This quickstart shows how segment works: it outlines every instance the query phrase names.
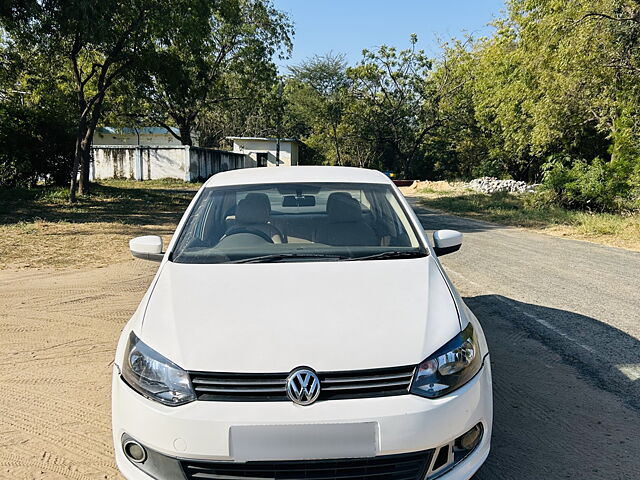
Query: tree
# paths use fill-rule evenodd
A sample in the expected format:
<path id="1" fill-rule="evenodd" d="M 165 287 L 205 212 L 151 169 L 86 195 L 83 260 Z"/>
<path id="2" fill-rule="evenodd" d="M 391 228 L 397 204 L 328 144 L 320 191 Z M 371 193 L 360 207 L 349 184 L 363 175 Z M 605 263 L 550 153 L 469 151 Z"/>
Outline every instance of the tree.
<path id="1" fill-rule="evenodd" d="M 347 103 L 339 130 L 342 140 L 345 164 L 366 168 L 379 167 L 384 169 L 384 165 L 377 165 L 384 150 L 384 141 L 378 136 L 379 131 L 376 127 L 377 121 L 377 116 L 375 111 L 368 102 L 351 96 L 346 96 Z"/>
<path id="2" fill-rule="evenodd" d="M 502 164 L 511 176 L 540 181 L 543 165 L 551 158 L 562 158 L 564 162 L 582 158 L 588 162 L 596 158 L 607 158 L 618 149 L 616 137 L 630 139 L 627 128 L 635 123 L 629 119 L 638 116 L 637 76 L 633 75 L 633 62 L 637 60 L 638 29 L 634 22 L 608 20 L 626 11 L 632 2 L 613 0 L 580 0 L 568 3 L 557 0 L 514 0 L 509 3 L 509 17 L 496 22 L 497 31 L 494 36 L 475 45 L 476 66 L 473 93 L 474 107 L 479 126 L 491 133 L 490 157 Z"/>
<path id="3" fill-rule="evenodd" d="M 469 36 L 463 40 L 455 40 L 441 45 L 443 53 L 441 58 L 435 62 L 434 77 L 445 76 L 450 84 L 459 86 L 442 100 L 438 107 L 438 116 L 442 122 L 425 141 L 425 156 L 428 160 L 419 171 L 421 178 L 466 178 L 487 175 L 502 175 L 505 170 L 490 157 L 492 136 L 477 122 L 474 94 L 474 89 L 478 82 L 477 73 L 478 54 L 474 47 L 475 40 Z"/>
<path id="4" fill-rule="evenodd" d="M 142 94 L 147 102 L 147 114 L 152 121 L 166 127 L 182 144 L 191 145 L 194 128 L 208 112 L 215 114 L 222 108 L 235 108 L 239 100 L 256 101 L 255 95 L 273 83 L 276 73 L 272 58 L 279 51 L 290 52 L 292 28 L 286 15 L 276 10 L 269 0 L 223 0 L 218 2 L 197 2 L 193 8 L 175 12 L 170 21 L 171 27 L 146 58 L 143 65 L 144 87 Z M 175 134 L 169 126 L 177 125 L 179 133 Z"/>
<path id="5" fill-rule="evenodd" d="M 436 78 L 431 73 L 433 62 L 425 55 L 424 51 L 416 49 L 417 37 L 412 35 L 410 48 L 398 52 L 395 47 L 381 46 L 376 53 L 364 49 L 362 62 L 355 67 L 348 69 L 347 73 L 352 82 L 352 91 L 354 96 L 367 104 L 376 120 L 375 127 L 375 136 L 390 148 L 400 163 L 400 168 L 405 178 L 412 175 L 414 162 L 418 157 L 427 135 L 440 125 L 441 121 L 438 115 L 438 107 L 441 101 L 457 88 L 450 83 L 450 78 L 446 75 Z"/>
<path id="6" fill-rule="evenodd" d="M 0 186 L 31 186 L 42 180 L 47 183 L 61 185 L 68 182 L 74 145 L 74 122 L 73 95 L 64 79 L 64 66 L 56 59 L 48 58 L 33 50 L 21 51 L 10 39 L 0 34 Z"/>
<path id="7" fill-rule="evenodd" d="M 244 81 L 228 82 L 230 98 L 223 102 L 214 103 L 199 113 L 198 132 L 201 145 L 216 146 L 227 146 L 226 136 L 245 136 L 266 137 L 275 136 L 277 128 L 277 113 L 279 109 L 278 81 L 274 71 L 273 81 L 253 84 L 245 86 Z"/>
<path id="8" fill-rule="evenodd" d="M 466 176 L 481 174 L 506 175 L 531 181 L 543 181 L 553 191 L 557 202 L 566 206 L 614 211 L 630 198 L 640 181 L 640 80 L 638 75 L 640 55 L 640 3 L 636 0 L 578 0 L 568 3 L 561 0 L 509 0 L 507 17 L 494 22 L 496 32 L 490 37 L 462 44 L 458 42 L 444 49 L 443 63 L 436 63 L 433 76 L 437 78 L 447 63 L 460 88 L 440 105 L 441 124 L 428 139 L 425 154 L 436 159 L 436 169 L 448 175 L 460 174 Z"/>
<path id="9" fill-rule="evenodd" d="M 75 153 L 71 173 L 70 200 L 75 201 L 76 193 L 87 194 L 89 185 L 90 149 L 94 131 L 101 117 L 105 100 L 110 90 L 132 70 L 139 58 L 143 57 L 165 33 L 174 14 L 199 0 L 187 0 L 167 3 L 156 0 L 132 0 L 125 2 L 121 0 L 29 0 L 21 2 L 14 2 L 2 11 L 2 23 L 21 50 L 28 51 L 34 44 L 42 55 L 66 58 L 72 84 L 75 91 L 77 115 L 76 120 Z"/>
<path id="10" fill-rule="evenodd" d="M 304 61 L 299 65 L 290 67 L 291 77 L 289 86 L 292 108 L 297 109 L 297 115 L 304 119 L 309 125 L 313 125 L 315 138 L 311 142 L 321 145 L 326 142 L 333 144 L 333 158 L 331 162 L 342 166 L 341 141 L 339 130 L 347 103 L 347 95 L 348 81 L 346 73 L 346 63 L 343 55 L 335 55 L 331 53 L 321 56 L 315 56 Z"/>

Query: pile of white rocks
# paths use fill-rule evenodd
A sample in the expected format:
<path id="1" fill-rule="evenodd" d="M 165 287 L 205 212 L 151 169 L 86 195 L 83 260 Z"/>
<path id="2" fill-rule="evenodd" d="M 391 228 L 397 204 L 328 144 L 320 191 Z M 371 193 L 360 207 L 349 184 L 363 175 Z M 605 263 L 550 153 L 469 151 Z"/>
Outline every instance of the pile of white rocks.
<path id="1" fill-rule="evenodd" d="M 468 183 L 468 187 L 476 191 L 483 193 L 509 192 L 514 193 L 521 193 L 534 192 L 536 185 L 530 185 L 523 181 L 507 180 L 500 180 L 494 177 L 483 177 L 472 180 Z"/>

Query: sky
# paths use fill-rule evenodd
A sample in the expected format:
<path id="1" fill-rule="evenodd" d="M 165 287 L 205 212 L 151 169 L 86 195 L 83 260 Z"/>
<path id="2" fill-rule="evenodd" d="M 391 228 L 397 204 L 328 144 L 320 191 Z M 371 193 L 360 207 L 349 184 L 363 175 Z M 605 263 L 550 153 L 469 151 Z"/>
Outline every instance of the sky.
<path id="1" fill-rule="evenodd" d="M 292 59 L 277 62 L 282 73 L 286 73 L 286 66 L 299 64 L 304 59 L 329 52 L 345 54 L 348 62 L 353 65 L 360 59 L 362 48 L 372 49 L 383 44 L 405 49 L 409 44 L 409 34 L 417 33 L 419 41 L 418 46 L 423 49 L 431 56 L 438 55 L 438 39 L 461 38 L 465 32 L 475 36 L 488 35 L 493 31 L 487 25 L 505 9 L 504 0 L 274 0 L 275 7 L 289 14 L 294 23 L 295 33 Z"/>

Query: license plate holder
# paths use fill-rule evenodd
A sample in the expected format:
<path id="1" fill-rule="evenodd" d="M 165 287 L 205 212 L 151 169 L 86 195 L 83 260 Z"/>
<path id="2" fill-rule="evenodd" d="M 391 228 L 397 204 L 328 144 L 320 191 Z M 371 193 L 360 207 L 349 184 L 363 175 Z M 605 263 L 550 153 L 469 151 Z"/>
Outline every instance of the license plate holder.
<path id="1" fill-rule="evenodd" d="M 251 425 L 231 426 L 229 433 L 230 456 L 236 461 L 259 461 L 300 460 L 343 458 L 363 458 L 375 456 L 377 451 L 377 422 L 365 422 L 361 423 L 281 425 Z"/>

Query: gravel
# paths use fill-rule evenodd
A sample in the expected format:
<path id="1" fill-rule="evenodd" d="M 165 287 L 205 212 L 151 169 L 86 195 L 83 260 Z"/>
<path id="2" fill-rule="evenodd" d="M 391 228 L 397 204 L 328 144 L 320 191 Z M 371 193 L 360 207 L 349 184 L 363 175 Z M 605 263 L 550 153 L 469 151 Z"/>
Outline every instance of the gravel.
<path id="1" fill-rule="evenodd" d="M 485 193 L 507 192 L 514 193 L 524 193 L 533 192 L 537 185 L 530 185 L 523 181 L 507 180 L 501 180 L 494 177 L 482 177 L 473 180 L 468 183 L 468 187 L 478 192 Z"/>

